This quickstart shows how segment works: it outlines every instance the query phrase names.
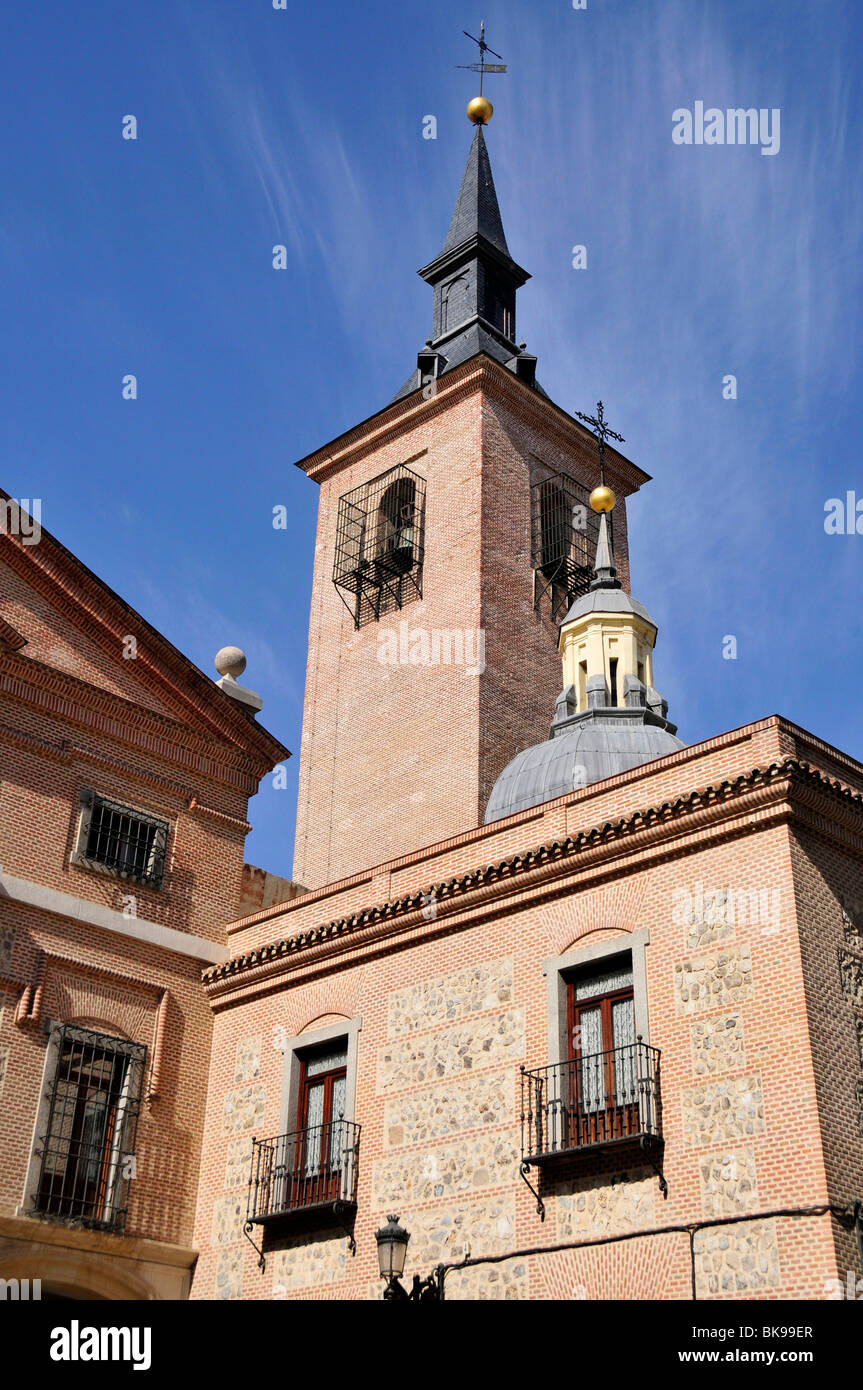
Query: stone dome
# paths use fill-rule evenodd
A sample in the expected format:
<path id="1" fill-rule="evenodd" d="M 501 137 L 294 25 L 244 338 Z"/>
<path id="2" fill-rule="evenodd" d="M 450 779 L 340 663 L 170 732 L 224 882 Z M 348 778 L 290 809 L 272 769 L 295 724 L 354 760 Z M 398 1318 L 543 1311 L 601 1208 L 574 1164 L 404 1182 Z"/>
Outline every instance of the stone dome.
<path id="1" fill-rule="evenodd" d="M 656 625 L 645 606 L 621 588 L 608 588 L 595 588 L 575 599 L 564 620 L 564 624 L 569 624 L 589 614 L 635 614 L 655 628 Z"/>
<path id="2" fill-rule="evenodd" d="M 666 721 L 658 718 L 654 724 L 647 711 L 606 709 L 585 720 L 571 723 L 550 739 L 520 752 L 504 769 L 494 785 L 485 814 L 485 824 L 495 821 L 684 748 L 686 744 L 670 732 Z"/>

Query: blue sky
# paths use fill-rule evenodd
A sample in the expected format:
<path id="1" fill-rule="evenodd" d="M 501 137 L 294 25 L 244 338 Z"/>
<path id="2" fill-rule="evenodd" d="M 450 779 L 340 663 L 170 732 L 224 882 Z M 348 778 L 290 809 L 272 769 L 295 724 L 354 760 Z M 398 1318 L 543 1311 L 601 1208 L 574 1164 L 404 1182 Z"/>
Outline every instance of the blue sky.
<path id="1" fill-rule="evenodd" d="M 5 431 L 2 483 L 13 496 L 42 497 L 44 525 L 210 675 L 216 648 L 235 641 L 248 652 L 247 683 L 264 695 L 263 722 L 298 754 L 317 491 L 293 462 L 384 405 L 406 377 L 431 326 L 431 293 L 414 272 L 441 249 L 472 133 L 463 112 L 476 80 L 454 66 L 474 60 L 462 28 L 477 32 L 480 17 L 511 72 L 488 80 L 496 111 L 487 139 L 511 252 L 534 276 L 519 296 L 519 335 L 538 356 L 542 384 L 567 409 L 590 409 L 600 396 L 631 457 L 655 478 L 629 506 L 633 587 L 660 625 L 655 677 L 688 743 L 777 711 L 863 759 L 860 709 L 863 537 L 824 533 L 825 501 L 862 489 L 860 89 L 863 7 L 855 0 L 593 0 L 580 12 L 567 0 L 483 0 L 483 14 L 449 0 L 368 4 L 214 0 L 136 5 L 47 3 L 7 8 L 0 89 L 2 148 L 0 415 Z M 781 109 L 781 148 L 772 158 L 751 147 L 674 145 L 672 112 L 704 105 Z M 247 859 L 285 875 L 291 869 L 298 755 L 280 791 L 266 784 L 251 804 Z M 287 245 L 288 270 L 272 270 L 273 244 Z M 138 400 L 121 399 L 124 374 L 138 376 Z M 137 116 L 138 140 L 120 138 L 124 115 Z M 288 531 L 271 528 L 274 505 L 287 506 Z M 572 269 L 573 245 L 588 247 L 587 270 Z M 737 376 L 738 400 L 723 400 L 724 375 Z M 722 659 L 724 635 L 737 636 L 737 660 Z M 438 139 L 421 138 L 425 115 L 437 116 Z"/>

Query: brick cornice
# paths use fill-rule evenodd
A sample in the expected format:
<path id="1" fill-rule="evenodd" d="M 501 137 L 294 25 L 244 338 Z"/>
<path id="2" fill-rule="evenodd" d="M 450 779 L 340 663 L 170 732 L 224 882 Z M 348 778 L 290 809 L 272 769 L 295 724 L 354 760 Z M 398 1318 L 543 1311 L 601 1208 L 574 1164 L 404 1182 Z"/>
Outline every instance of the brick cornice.
<path id="1" fill-rule="evenodd" d="M 797 806 L 816 807 L 821 816 L 843 826 L 854 825 L 858 847 L 863 851 L 863 796 L 792 758 L 721 783 L 603 824 L 409 894 L 256 949 L 203 972 L 203 977 L 212 1001 L 242 985 L 266 982 L 290 968 L 290 959 L 307 952 L 317 958 L 357 950 L 367 943 L 399 934 L 429 921 L 428 903 L 434 901 L 433 929 L 453 930 L 455 913 L 461 917 L 473 907 L 486 909 L 493 901 L 540 890 L 551 883 L 558 892 L 564 880 L 590 867 L 605 871 L 615 863 L 672 842 L 726 824 L 725 834 L 739 834 L 793 816 Z"/>
<path id="2" fill-rule="evenodd" d="M 91 639 L 113 658 L 122 650 L 123 638 L 131 631 L 146 638 L 146 647 L 136 656 L 136 669 L 142 682 L 154 689 L 171 704 L 188 711 L 213 734 L 242 748 L 269 768 L 290 755 L 287 749 L 223 692 L 157 630 L 103 582 L 44 528 L 38 545 L 25 545 L 15 536 L 0 532 L 0 556 L 24 581 L 46 597 L 53 608 L 66 616 L 75 626 L 84 627 Z M 10 498 L 2 488 L 0 497 Z"/>
<path id="3" fill-rule="evenodd" d="M 88 762 L 101 766 L 167 794 L 184 804 L 189 813 L 213 816 L 247 834 L 252 828 L 248 821 L 204 804 L 188 787 L 161 777 L 144 768 L 91 749 L 81 747 L 66 740 L 54 743 L 6 725 L 0 724 L 0 740 L 62 763 Z M 242 786 L 238 781 L 237 785 L 247 795 L 252 782 Z"/>
<path id="4" fill-rule="evenodd" d="M 94 731 L 101 737 L 108 737 L 242 790 L 247 796 L 255 793 L 260 778 L 269 770 L 269 763 L 250 757 L 247 751 L 204 734 L 173 719 L 67 673 L 29 658 L 0 654 L 0 692 Z"/>
<path id="5" fill-rule="evenodd" d="M 0 617 L 0 649 L 4 649 L 10 651 L 17 651 L 27 644 L 27 638 L 20 633 L 10 624 Z"/>
<path id="6" fill-rule="evenodd" d="M 593 436 L 564 410 L 520 381 L 514 374 L 485 354 L 480 354 L 440 378 L 434 395 L 427 400 L 419 392 L 393 403 L 296 463 L 313 480 L 320 483 L 353 462 L 393 441 L 414 427 L 420 419 L 430 420 L 480 389 L 508 404 L 523 422 L 536 425 L 566 448 L 582 448 L 593 443 Z M 610 446 L 606 453 L 607 472 L 614 480 L 621 495 L 630 495 L 651 477 Z"/>
<path id="7" fill-rule="evenodd" d="M 783 717 L 773 716 L 774 721 L 781 726 L 783 732 L 791 735 L 797 743 L 836 763 L 837 767 L 860 779 L 863 772 L 860 762 L 847 753 Z"/>
<path id="8" fill-rule="evenodd" d="M 35 752 L 40 756 L 50 758 L 58 762 L 69 763 L 73 760 L 71 745 L 67 742 L 54 742 L 40 738 L 5 724 L 0 724 L 0 741 Z"/>
<path id="9" fill-rule="evenodd" d="M 588 815 L 590 802 L 603 799 L 616 788 L 647 780 L 671 766 L 677 767 L 746 742 L 765 730 L 778 728 L 785 723 L 780 716 L 772 715 L 759 721 L 730 730 L 696 744 L 686 746 L 662 758 L 658 758 L 531 808 L 516 812 L 497 821 L 475 826 L 443 840 L 369 867 L 357 873 L 313 889 L 287 903 L 277 904 L 228 925 L 228 935 L 267 920 L 284 916 L 286 912 L 307 908 L 311 904 L 372 882 L 376 877 L 392 875 L 470 844 L 475 845 L 480 854 L 483 842 L 496 837 L 501 830 L 529 825 L 557 807 L 578 807 L 580 814 Z"/>
<path id="10" fill-rule="evenodd" d="M 188 803 L 187 809 L 190 813 L 211 817 L 231 826 L 246 835 L 253 829 L 252 825 L 247 821 L 214 808 L 200 802 L 197 797 L 192 796 Z"/>

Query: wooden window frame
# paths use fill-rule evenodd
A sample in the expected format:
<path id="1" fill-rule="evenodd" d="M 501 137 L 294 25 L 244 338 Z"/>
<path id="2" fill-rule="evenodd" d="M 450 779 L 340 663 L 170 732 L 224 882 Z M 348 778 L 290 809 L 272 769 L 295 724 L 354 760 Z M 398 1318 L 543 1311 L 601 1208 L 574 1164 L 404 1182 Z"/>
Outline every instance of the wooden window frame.
<path id="1" fill-rule="evenodd" d="M 299 1056 L 300 1067 L 297 1118 L 298 1139 L 296 1165 L 297 1181 L 297 1205 L 304 1206 L 337 1200 L 341 1192 L 343 1168 L 341 1157 L 335 1165 L 332 1161 L 332 1126 L 338 1119 L 345 1120 L 344 1113 L 337 1117 L 332 1114 L 334 1083 L 340 1079 L 344 1080 L 346 1094 L 348 1067 L 347 1061 L 348 1043 L 347 1035 L 343 1035 L 347 1060 L 323 1072 L 308 1076 L 308 1063 L 314 1059 L 317 1048 Z M 317 1166 L 314 1172 L 301 1176 L 305 1172 L 309 1125 L 309 1094 L 311 1087 L 324 1085 L 324 1098 L 321 1119 L 315 1127 L 320 1129 L 318 1144 Z M 331 1047 L 338 1042 L 337 1038 L 330 1043 Z"/>
<path id="2" fill-rule="evenodd" d="M 578 1146 L 595 1144 L 606 1138 L 625 1138 L 640 1132 L 640 1111 L 637 1097 L 622 1100 L 617 1073 L 617 1054 L 625 1048 L 615 1049 L 613 1011 L 616 1004 L 631 1001 L 635 1026 L 636 1013 L 634 969 L 632 982 L 580 1000 L 576 1000 L 576 987 L 587 978 L 583 969 L 565 974 L 569 1060 L 563 1097 L 567 1126 L 576 1131 Z M 600 1015 L 600 1046 L 598 1052 L 583 1053 L 579 1023 L 583 1011 L 599 1009 Z M 602 1088 L 602 1103 L 593 1106 L 584 1104 L 584 1081 L 583 1058 L 602 1056 L 601 1070 L 597 1069 L 596 1081 Z M 615 968 L 613 962 L 598 962 L 590 973 L 598 975 Z M 637 1057 L 633 1038 L 632 1062 Z M 628 955 L 620 955 L 617 961 L 622 964 Z"/>
<path id="3" fill-rule="evenodd" d="M 641 1035 L 643 1042 L 649 1044 L 650 1038 L 646 970 L 646 952 L 650 942 L 650 929 L 642 928 L 632 932 L 623 932 L 618 936 L 596 945 L 572 947 L 563 954 L 547 958 L 542 963 L 542 971 L 546 978 L 548 1029 L 548 1062 L 553 1066 L 567 1061 L 570 1057 L 567 1000 L 567 978 L 576 971 L 610 969 L 620 962 L 621 957 L 628 956 L 632 962 L 636 1035 Z"/>

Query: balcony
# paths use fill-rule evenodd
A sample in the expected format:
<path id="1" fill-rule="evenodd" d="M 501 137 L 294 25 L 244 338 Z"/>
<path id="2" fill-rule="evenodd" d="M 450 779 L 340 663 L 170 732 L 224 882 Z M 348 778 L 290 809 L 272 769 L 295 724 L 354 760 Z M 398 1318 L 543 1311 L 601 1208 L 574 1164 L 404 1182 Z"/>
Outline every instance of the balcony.
<path id="1" fill-rule="evenodd" d="M 521 1072 L 522 1164 L 540 1167 L 562 1157 L 615 1144 L 640 1143 L 642 1148 L 661 1142 L 661 1115 L 659 1073 L 659 1050 L 640 1041 L 564 1063 Z"/>
<path id="2" fill-rule="evenodd" d="M 268 1139 L 253 1139 L 247 1215 L 247 1222 L 263 1226 L 274 1224 L 303 1224 L 306 1219 L 318 1224 L 329 1215 L 341 1222 L 355 1211 L 360 1126 L 340 1119 Z"/>

